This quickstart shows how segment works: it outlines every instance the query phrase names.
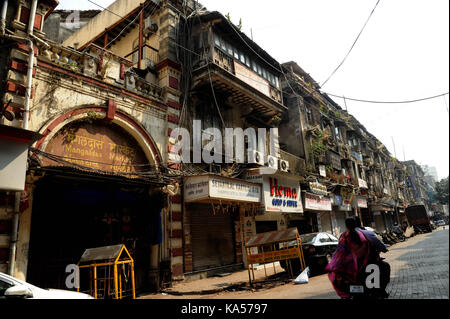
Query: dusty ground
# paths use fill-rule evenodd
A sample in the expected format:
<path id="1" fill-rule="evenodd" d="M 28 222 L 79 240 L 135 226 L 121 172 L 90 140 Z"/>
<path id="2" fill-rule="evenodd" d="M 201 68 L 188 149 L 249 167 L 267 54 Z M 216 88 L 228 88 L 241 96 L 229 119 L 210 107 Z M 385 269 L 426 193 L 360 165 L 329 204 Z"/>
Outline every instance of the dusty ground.
<path id="1" fill-rule="evenodd" d="M 449 231 L 447 225 L 446 229 L 440 228 L 431 234 L 419 235 L 409 239 L 405 242 L 394 245 L 387 254 L 383 256 L 392 267 L 391 282 L 387 289 L 391 299 L 449 299 Z M 157 294 L 141 297 L 145 299 L 338 299 L 326 275 L 311 277 L 308 284 L 298 285 L 290 283 L 272 288 L 255 291 L 244 291 L 226 292 L 209 295 L 198 295 L 176 296 Z M 248 274 L 246 270 L 224 278 L 211 278 L 178 286 L 184 289 L 195 291 L 195 288 L 209 288 L 229 282 L 233 282 L 241 280 L 248 281 Z M 256 272 L 260 278 L 264 278 L 264 270 L 260 270 Z M 273 274 L 273 268 L 267 267 L 269 275 Z"/>

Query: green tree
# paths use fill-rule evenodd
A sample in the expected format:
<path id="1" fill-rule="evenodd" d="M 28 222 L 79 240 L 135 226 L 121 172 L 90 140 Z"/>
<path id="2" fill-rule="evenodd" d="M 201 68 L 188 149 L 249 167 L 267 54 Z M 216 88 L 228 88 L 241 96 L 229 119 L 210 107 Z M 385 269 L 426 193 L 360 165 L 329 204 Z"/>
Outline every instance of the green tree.
<path id="1" fill-rule="evenodd" d="M 442 179 L 442 180 L 436 183 L 434 197 L 437 202 L 444 205 L 449 203 L 449 177 L 445 178 L 447 179 Z"/>

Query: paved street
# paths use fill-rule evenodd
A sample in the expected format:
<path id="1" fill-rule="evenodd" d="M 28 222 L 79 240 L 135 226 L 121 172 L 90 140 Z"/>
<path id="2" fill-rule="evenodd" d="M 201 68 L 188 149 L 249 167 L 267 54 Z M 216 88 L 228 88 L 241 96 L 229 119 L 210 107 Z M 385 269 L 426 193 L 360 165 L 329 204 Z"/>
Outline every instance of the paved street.
<path id="1" fill-rule="evenodd" d="M 430 234 L 419 235 L 409 239 L 405 242 L 397 244 L 384 256 L 390 264 L 392 269 L 391 280 L 388 290 L 391 299 L 449 299 L 449 231 L 447 226 L 445 230 L 441 228 Z M 166 298 L 199 299 L 216 298 L 241 299 L 338 299 L 326 275 L 311 277 L 310 282 L 305 285 L 288 284 L 270 289 L 253 292 L 244 291 L 236 292 L 228 292 L 214 295 L 198 296 L 187 296 L 173 297 L 158 295 L 153 295 L 145 298 L 162 299 Z"/>

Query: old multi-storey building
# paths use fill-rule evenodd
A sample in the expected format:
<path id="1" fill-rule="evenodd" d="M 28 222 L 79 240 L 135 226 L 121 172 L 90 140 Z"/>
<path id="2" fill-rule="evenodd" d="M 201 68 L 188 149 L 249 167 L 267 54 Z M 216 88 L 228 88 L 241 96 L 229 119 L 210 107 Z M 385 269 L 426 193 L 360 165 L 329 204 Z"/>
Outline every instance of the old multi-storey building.
<path id="1" fill-rule="evenodd" d="M 332 99 L 321 92 L 318 84 L 294 61 L 282 65 L 218 12 L 209 12 L 195 1 L 118 0 L 104 11 L 89 11 L 80 14 L 81 23 L 71 20 L 69 12 L 55 11 L 58 0 L 3 2 L 0 63 L 2 109 L 0 143 L 23 143 L 20 157 L 1 147 L 0 155 L 7 164 L 21 158 L 25 188 L 0 180 L 0 270 L 44 287 L 64 288 L 66 266 L 77 262 L 86 248 L 125 243 L 135 260 L 137 288 L 157 288 L 161 283 L 207 276 L 213 273 L 242 268 L 246 261 L 245 242 L 251 235 L 295 227 L 302 233 L 326 231 L 338 236 L 345 231 L 345 217 L 358 214 L 366 225 L 383 230 L 404 219 L 403 211 L 406 206 L 424 199 L 422 175 L 415 165 L 394 160 L 384 145 Z"/>
<path id="2" fill-rule="evenodd" d="M 8 234 L 2 237 L 2 244 L 11 242 L 11 251 L 7 245 L 2 246 L 1 270 L 44 287 L 64 288 L 65 266 L 78 262 L 84 249 L 121 243 L 126 244 L 136 261 L 136 283 L 138 288 L 156 286 L 158 282 L 160 261 L 168 261 L 167 272 L 177 275 L 169 254 L 176 251 L 178 238 L 174 239 L 174 233 L 180 230 L 181 201 L 177 193 L 177 175 L 171 175 L 168 155 L 169 131 L 178 125 L 181 66 L 176 60 L 175 47 L 172 43 L 181 6 L 177 2 L 141 1 L 116 1 L 108 11 L 102 11 L 69 37 L 62 45 L 47 38 L 43 31 L 46 19 L 58 1 L 29 1 L 5 2 L 3 20 L 6 24 L 2 39 L 2 79 L 4 84 L 1 97 L 12 117 L 10 121 L 2 117 L 2 124 L 9 127 L 23 127 L 40 135 L 29 151 L 26 188 L 15 204 L 14 195 L 2 192 L 1 218 L 6 221 Z M 162 226 L 172 229 L 171 234 L 158 235 L 162 220 Z M 29 69 L 30 60 L 34 67 Z"/>

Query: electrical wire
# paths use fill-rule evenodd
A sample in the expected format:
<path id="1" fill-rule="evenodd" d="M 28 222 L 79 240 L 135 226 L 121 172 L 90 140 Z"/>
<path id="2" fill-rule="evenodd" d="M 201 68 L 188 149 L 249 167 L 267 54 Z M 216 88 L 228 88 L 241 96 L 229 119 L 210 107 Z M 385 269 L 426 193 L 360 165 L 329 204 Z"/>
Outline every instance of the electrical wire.
<path id="1" fill-rule="evenodd" d="M 123 19 L 128 22 L 129 22 L 131 21 L 122 16 L 110 10 L 109 9 L 102 6 L 90 0 L 86 0 L 89 2 L 103 9 L 104 10 L 109 12 Z M 136 25 L 138 25 L 137 23 Z"/>
<path id="2" fill-rule="evenodd" d="M 360 37 L 367 25 L 373 15 L 374 12 L 378 5 L 381 0 L 378 0 L 369 16 L 360 32 L 359 33 L 357 37 L 353 43 L 350 49 L 342 61 L 321 86 L 325 86 L 326 84 L 331 78 L 342 66 L 352 51 Z"/>
<path id="3" fill-rule="evenodd" d="M 449 94 L 449 92 L 430 97 L 417 99 L 413 100 L 395 101 L 374 101 L 361 99 L 357 99 L 340 96 L 333 94 L 323 92 L 326 94 L 330 96 L 347 100 L 358 102 L 376 104 L 407 104 L 420 102 L 434 99 L 442 97 L 444 97 Z"/>
<path id="4" fill-rule="evenodd" d="M 241 35 L 227 19 L 224 20 L 230 24 L 235 33 L 239 36 L 244 43 L 248 47 L 262 60 L 267 64 L 278 72 L 282 73 L 285 78 L 288 85 L 293 92 L 288 92 L 281 90 L 280 91 L 285 94 L 288 93 L 292 93 L 298 97 L 300 97 L 292 87 L 283 69 L 282 64 L 278 63 L 279 65 L 279 69 L 265 59 L 253 49 Z M 446 93 L 429 98 L 425 98 L 407 101 L 392 102 L 380 101 L 372 101 L 365 99 L 354 99 L 345 97 L 344 99 L 359 102 L 371 103 L 378 104 L 402 104 L 419 102 L 428 100 L 436 98 L 447 95 L 450 93 Z M 171 42 L 180 48 L 197 56 L 201 57 L 201 55 L 191 50 L 186 47 L 181 45 L 174 40 L 169 38 L 170 43 Z M 99 5 L 92 1 L 88 0 L 90 2 L 126 20 L 126 21 L 130 21 L 106 8 Z M 339 98 L 343 99 L 343 95 L 330 94 L 326 92 L 321 92 L 330 96 Z M 372 15 L 376 7 L 380 1 L 379 0 L 376 5 L 371 14 Z M 197 16 L 199 12 L 193 12 L 191 15 L 192 16 L 196 13 Z M 246 77 L 250 79 L 251 78 L 243 74 L 239 75 Z M 253 80 L 258 83 L 266 83 L 264 82 L 256 81 L 254 78 Z M 157 34 L 153 34 L 159 38 L 161 37 Z M 364 25 L 366 25 L 370 18 L 369 18 Z M 141 79 L 137 74 L 132 72 Z"/>

